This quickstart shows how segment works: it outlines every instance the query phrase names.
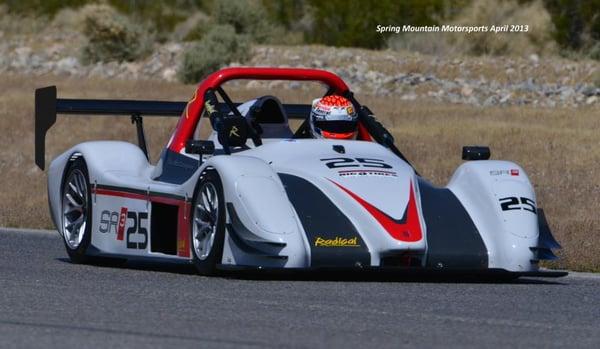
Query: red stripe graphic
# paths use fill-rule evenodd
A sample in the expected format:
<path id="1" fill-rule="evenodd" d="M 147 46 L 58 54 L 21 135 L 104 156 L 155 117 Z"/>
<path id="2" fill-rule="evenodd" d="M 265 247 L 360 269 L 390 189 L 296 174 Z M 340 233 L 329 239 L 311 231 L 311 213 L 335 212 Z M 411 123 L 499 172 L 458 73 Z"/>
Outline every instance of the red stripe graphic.
<path id="1" fill-rule="evenodd" d="M 180 205 L 184 203 L 184 200 L 180 200 L 173 198 L 166 197 L 157 195 L 148 195 L 108 189 L 99 188 L 91 191 L 99 195 L 111 196 L 118 197 L 123 197 L 132 199 L 143 200 L 149 200 L 153 202 L 158 202 L 173 205 Z"/>
<path id="2" fill-rule="evenodd" d="M 415 242 L 422 239 L 422 231 L 417 209 L 415 196 L 412 181 L 410 184 L 410 195 L 403 219 L 396 220 L 369 203 L 351 191 L 334 181 L 329 180 L 348 194 L 369 212 L 379 223 L 394 239 L 406 242 Z"/>

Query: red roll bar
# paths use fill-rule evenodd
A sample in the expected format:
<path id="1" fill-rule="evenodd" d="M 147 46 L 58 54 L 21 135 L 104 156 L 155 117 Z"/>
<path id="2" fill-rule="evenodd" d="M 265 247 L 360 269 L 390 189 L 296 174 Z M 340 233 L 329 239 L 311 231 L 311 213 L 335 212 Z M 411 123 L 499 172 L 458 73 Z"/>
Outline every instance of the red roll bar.
<path id="1" fill-rule="evenodd" d="M 211 74 L 199 84 L 192 98 L 188 103 L 178 123 L 172 139 L 168 146 L 173 151 L 178 153 L 185 147 L 185 143 L 192 135 L 200 117 L 204 102 L 204 95 L 208 89 L 216 89 L 224 83 L 231 80 L 247 79 L 258 80 L 270 80 L 315 81 L 325 83 L 334 93 L 342 95 L 350 89 L 340 77 L 330 72 L 322 70 L 297 68 L 274 68 L 236 67 L 234 68 L 226 68 Z"/>

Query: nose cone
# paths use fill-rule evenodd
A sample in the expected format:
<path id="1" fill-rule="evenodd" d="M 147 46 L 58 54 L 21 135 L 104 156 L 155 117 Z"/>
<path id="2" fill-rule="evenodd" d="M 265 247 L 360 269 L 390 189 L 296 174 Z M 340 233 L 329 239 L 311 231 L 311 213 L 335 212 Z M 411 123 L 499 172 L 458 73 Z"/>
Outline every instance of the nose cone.
<path id="1" fill-rule="evenodd" d="M 365 209 L 389 235 L 396 240 L 406 242 L 415 242 L 420 241 L 423 237 L 423 233 L 417 206 L 417 202 L 414 187 L 411 180 L 408 181 L 408 199 L 404 198 L 402 189 L 398 198 L 393 195 L 378 199 L 378 205 L 370 202 L 358 194 L 334 180 L 329 180 L 334 184 L 351 198 Z M 392 216 L 385 211 L 397 211 L 398 208 L 403 208 L 403 213 L 399 216 Z M 399 181 L 394 181 L 397 185 Z"/>

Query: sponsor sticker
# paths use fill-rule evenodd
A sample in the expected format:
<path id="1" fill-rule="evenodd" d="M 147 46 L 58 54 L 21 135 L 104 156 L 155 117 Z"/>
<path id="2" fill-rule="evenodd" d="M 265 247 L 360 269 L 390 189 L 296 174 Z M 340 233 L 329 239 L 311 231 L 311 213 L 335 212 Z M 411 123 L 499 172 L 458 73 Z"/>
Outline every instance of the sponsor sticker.
<path id="1" fill-rule="evenodd" d="M 239 138 L 240 138 L 240 136 L 238 132 L 240 130 L 236 127 L 238 126 L 234 126 L 230 129 L 229 133 L 229 137 L 232 137 L 234 135 Z"/>
<path id="2" fill-rule="evenodd" d="M 332 108 L 333 107 L 329 106 L 317 105 L 313 110 L 314 113 L 318 115 L 323 116 L 330 112 Z"/>
<path id="3" fill-rule="evenodd" d="M 338 173 L 340 177 L 366 176 L 371 176 L 392 177 L 397 177 L 397 173 L 392 171 L 369 170 L 345 170 L 343 171 L 339 171 Z"/>
<path id="4" fill-rule="evenodd" d="M 186 253 L 184 252 L 188 249 L 186 240 L 184 239 L 178 239 L 177 241 L 177 245 L 178 253 L 181 254 Z"/>
<path id="5" fill-rule="evenodd" d="M 361 247 L 358 243 L 358 237 L 350 238 L 343 238 L 338 236 L 332 239 L 328 239 L 320 237 L 315 238 L 314 246 L 319 247 Z"/>
<path id="6" fill-rule="evenodd" d="M 491 176 L 508 175 L 509 175 L 509 171 L 507 170 L 493 170 L 489 172 Z"/>
<path id="7" fill-rule="evenodd" d="M 187 120 L 189 117 L 188 111 L 191 104 L 196 100 L 197 96 L 197 91 L 198 90 L 194 91 L 193 97 L 189 100 L 186 106 L 185 111 L 185 116 Z"/>
<path id="8" fill-rule="evenodd" d="M 514 176 L 519 176 L 519 169 L 512 169 L 508 170 L 493 170 L 488 173 L 492 176 L 499 176 L 504 175 L 509 176 L 507 175 Z"/>
<path id="9" fill-rule="evenodd" d="M 122 241 L 124 238 L 124 231 L 127 218 L 128 209 L 126 207 L 122 207 L 120 213 L 119 217 L 119 221 L 117 233 L 117 240 Z"/>

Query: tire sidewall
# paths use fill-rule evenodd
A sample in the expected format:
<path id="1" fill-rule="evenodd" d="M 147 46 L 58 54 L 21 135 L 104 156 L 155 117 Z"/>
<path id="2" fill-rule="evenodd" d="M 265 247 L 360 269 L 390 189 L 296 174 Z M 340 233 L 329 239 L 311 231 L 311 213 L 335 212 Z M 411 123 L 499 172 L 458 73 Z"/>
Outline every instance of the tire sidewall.
<path id="1" fill-rule="evenodd" d="M 87 194 L 86 221 L 86 228 L 81 242 L 77 248 L 73 249 L 67 244 L 64 232 L 64 216 L 61 217 L 61 228 L 63 232 L 62 236 L 64 245 L 71 260 L 76 263 L 85 263 L 89 261 L 89 257 L 86 254 L 87 250 L 91 243 L 92 208 L 91 191 L 87 166 L 83 158 L 79 157 L 70 164 L 64 178 L 61 188 L 61 212 L 64 212 L 64 194 L 66 182 L 74 171 L 78 170 L 82 172 L 85 178 L 85 182 Z"/>
<path id="2" fill-rule="evenodd" d="M 208 170 L 203 172 L 200 176 L 194 193 L 191 210 L 192 210 L 190 222 L 190 245 L 193 262 L 198 271 L 201 275 L 215 275 L 217 272 L 216 265 L 221 263 L 223 252 L 225 233 L 225 218 L 226 220 L 224 194 L 222 182 L 218 174 L 215 170 Z M 210 181 L 215 187 L 219 201 L 218 208 L 217 227 L 212 248 L 207 257 L 202 261 L 196 254 L 194 246 L 193 226 L 195 218 L 196 209 L 195 207 L 197 198 L 203 185 Z"/>

